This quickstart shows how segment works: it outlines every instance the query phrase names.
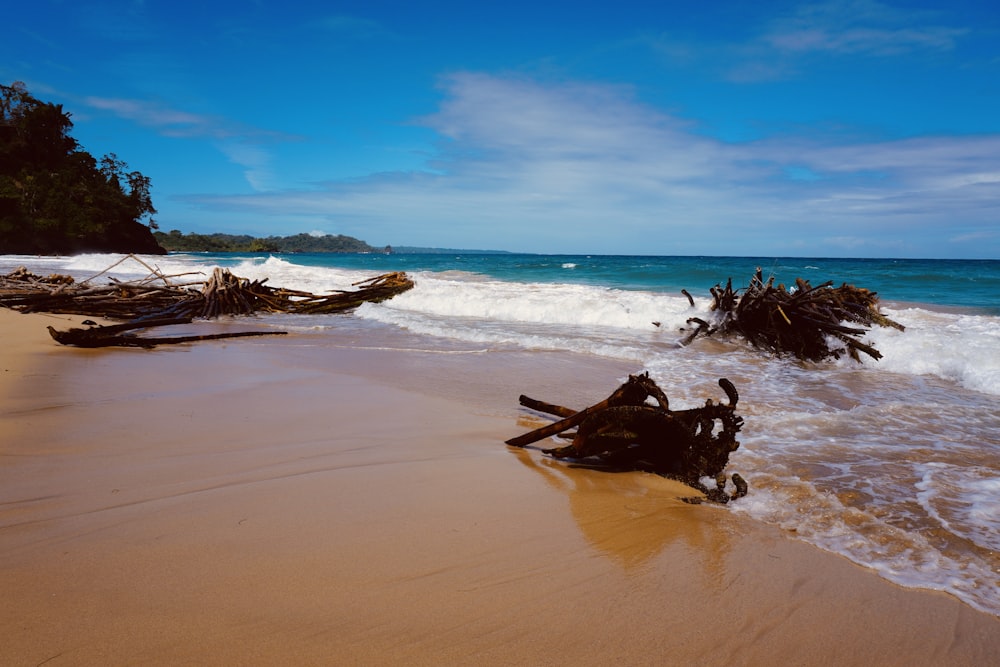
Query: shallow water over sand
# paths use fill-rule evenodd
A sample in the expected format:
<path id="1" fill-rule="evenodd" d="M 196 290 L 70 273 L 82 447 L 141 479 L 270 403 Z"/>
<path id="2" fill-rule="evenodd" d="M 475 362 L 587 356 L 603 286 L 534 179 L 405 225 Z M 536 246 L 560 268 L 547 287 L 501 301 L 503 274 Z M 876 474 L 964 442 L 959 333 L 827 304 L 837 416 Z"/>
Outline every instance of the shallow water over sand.
<path id="1" fill-rule="evenodd" d="M 340 344 L 400 351 L 399 361 L 408 371 L 417 365 L 425 390 L 474 404 L 478 410 L 494 413 L 514 405 L 520 393 L 579 409 L 604 398 L 630 373 L 648 369 L 677 408 L 695 407 L 707 399 L 724 400 L 716 380 L 727 376 L 740 391 L 739 411 L 746 423 L 740 435 L 741 448 L 730 458 L 729 472 L 739 472 L 749 481 L 751 493 L 723 510 L 746 514 L 794 533 L 799 538 L 874 569 L 887 578 L 903 585 L 951 592 L 977 608 L 1000 616 L 1000 604 L 994 594 L 1000 580 L 1000 494 L 995 493 L 1000 475 L 1000 417 L 994 396 L 963 388 L 940 378 L 902 374 L 854 365 L 831 364 L 819 368 L 708 341 L 687 348 L 656 352 L 645 363 L 576 353 L 533 353 L 510 346 L 483 347 L 467 342 L 420 335 L 351 316 L 335 326 L 337 342 L 329 341 L 331 355 Z M 502 366 L 518 372 L 471 378 L 459 387 L 436 381 L 434 369 L 467 362 L 475 357 L 485 370 Z M 545 379 L 562 375 L 568 366 L 577 369 L 582 380 L 571 387 L 557 386 Z M 316 354 L 324 355 L 323 329 L 315 333 Z M 512 436 L 533 426 L 511 424 Z"/>

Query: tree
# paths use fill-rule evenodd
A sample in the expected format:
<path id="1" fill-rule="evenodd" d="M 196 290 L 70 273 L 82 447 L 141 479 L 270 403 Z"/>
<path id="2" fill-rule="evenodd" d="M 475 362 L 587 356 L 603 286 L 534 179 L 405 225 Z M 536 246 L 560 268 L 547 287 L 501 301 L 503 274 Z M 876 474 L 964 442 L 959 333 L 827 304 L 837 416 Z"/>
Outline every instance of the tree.
<path id="1" fill-rule="evenodd" d="M 28 93 L 23 83 L 16 82 L 10 86 L 0 85 L 0 253 L 67 254 L 86 251 L 164 253 L 151 233 L 157 225 L 151 216 L 156 212 L 152 202 L 150 179 L 137 171 L 128 171 L 128 165 L 112 153 L 97 161 L 70 136 L 72 121 L 61 105 L 41 102 Z"/>

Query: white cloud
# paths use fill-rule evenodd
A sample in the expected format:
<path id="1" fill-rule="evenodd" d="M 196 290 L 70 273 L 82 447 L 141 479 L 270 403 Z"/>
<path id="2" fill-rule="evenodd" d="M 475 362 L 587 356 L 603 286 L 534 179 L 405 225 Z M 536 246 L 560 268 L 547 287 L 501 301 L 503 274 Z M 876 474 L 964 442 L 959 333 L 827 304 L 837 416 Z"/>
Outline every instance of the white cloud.
<path id="1" fill-rule="evenodd" d="M 809 52 L 827 52 L 845 54 L 895 55 L 920 50 L 950 50 L 967 30 L 930 23 L 935 17 L 925 12 L 910 10 L 903 11 L 873 0 L 834 0 L 829 2 L 804 5 L 798 8 L 792 16 L 775 21 L 763 40 L 777 49 L 794 53 Z"/>
<path id="2" fill-rule="evenodd" d="M 142 126 L 151 128 L 161 135 L 172 138 L 207 139 L 232 162 L 244 168 L 244 177 L 255 191 L 265 191 L 271 189 L 275 178 L 270 166 L 272 160 L 270 152 L 264 148 L 264 144 L 280 141 L 296 140 L 295 137 L 249 127 L 210 115 L 192 113 L 170 108 L 154 101 L 119 98 L 106 98 L 91 96 L 82 100 L 89 108 L 110 112 L 119 117 Z"/>
<path id="3" fill-rule="evenodd" d="M 690 124 L 636 102 L 627 89 L 593 84 L 543 84 L 533 80 L 464 73 L 444 80 L 445 99 L 437 112 L 418 121 L 441 135 L 439 149 L 422 172 L 385 174 L 324 184 L 314 190 L 275 192 L 245 197 L 199 198 L 199 204 L 338 221 L 337 228 L 375 243 L 503 248 L 555 252 L 615 252 L 737 254 L 823 251 L 824 244 L 835 242 L 849 253 L 940 256 L 949 242 L 943 227 L 960 218 L 967 235 L 995 228 L 1000 206 L 1000 136 L 942 137 L 834 145 L 800 139 L 774 139 L 728 144 L 698 134 Z M 969 246 L 979 256 L 1000 255 L 996 240 Z"/>
<path id="4" fill-rule="evenodd" d="M 274 180 L 274 176 L 270 167 L 271 159 L 270 154 L 259 146 L 235 141 L 229 141 L 218 144 L 219 149 L 234 163 L 244 168 L 244 177 L 254 190 L 260 192 L 272 189 L 272 184 Z"/>
<path id="5" fill-rule="evenodd" d="M 217 123 L 209 117 L 170 109 L 148 101 L 116 98 L 104 98 L 91 96 L 84 99 L 84 103 L 92 108 L 111 112 L 120 117 L 137 123 L 144 126 L 156 128 L 165 135 L 178 137 L 214 135 L 218 133 Z"/>
<path id="6" fill-rule="evenodd" d="M 873 0 L 832 0 L 825 2 L 801 4 L 760 26 L 746 41 L 712 46 L 713 57 L 721 56 L 730 61 L 723 78 L 738 83 L 758 83 L 785 80 L 802 75 L 819 60 L 852 57 L 873 59 L 893 58 L 918 54 L 937 54 L 954 50 L 961 39 L 971 34 L 970 28 L 949 26 L 942 21 L 943 12 L 921 10 L 909 7 L 904 10 Z"/>
<path id="7" fill-rule="evenodd" d="M 977 243 L 984 242 L 996 245 L 1000 240 L 1000 229 L 987 229 L 974 232 L 961 234 L 953 236 L 948 239 L 950 243 Z"/>

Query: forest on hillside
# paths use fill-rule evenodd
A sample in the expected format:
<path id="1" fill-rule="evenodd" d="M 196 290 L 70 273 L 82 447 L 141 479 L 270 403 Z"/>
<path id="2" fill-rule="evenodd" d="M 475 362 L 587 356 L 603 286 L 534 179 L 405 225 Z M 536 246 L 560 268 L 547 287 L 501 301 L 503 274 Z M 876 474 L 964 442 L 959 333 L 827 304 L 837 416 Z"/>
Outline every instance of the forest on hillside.
<path id="1" fill-rule="evenodd" d="M 261 238 L 245 235 L 237 235 L 220 233 L 204 234 L 190 233 L 184 234 L 178 230 L 172 230 L 167 233 L 155 232 L 154 236 L 158 243 L 168 251 L 183 252 L 262 252 L 287 253 L 392 253 L 391 247 L 375 248 L 356 238 L 344 235 L 299 234 L 288 236 L 272 236 Z"/>

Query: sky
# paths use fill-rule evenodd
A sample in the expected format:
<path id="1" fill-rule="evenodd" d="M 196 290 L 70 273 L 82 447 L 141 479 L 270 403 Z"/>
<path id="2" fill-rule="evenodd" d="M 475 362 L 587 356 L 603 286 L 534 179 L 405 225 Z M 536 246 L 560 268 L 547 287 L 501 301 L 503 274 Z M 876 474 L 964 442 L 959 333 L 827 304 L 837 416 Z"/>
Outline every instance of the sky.
<path id="1" fill-rule="evenodd" d="M 24 82 L 32 96 L 70 111 L 73 137 L 96 158 L 111 152 L 150 178 L 161 231 L 246 233 L 259 236 L 319 233 L 352 235 L 371 244 L 577 254 L 1000 258 L 1000 4 L 990 1 L 911 2 L 906 0 L 647 2 L 445 1 L 273 2 L 269 0 L 119 1 L 34 0 L 6 6 L 0 48 L 0 83 Z"/>

